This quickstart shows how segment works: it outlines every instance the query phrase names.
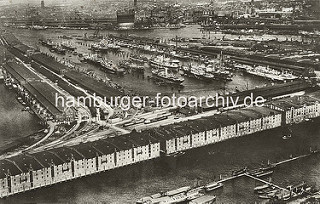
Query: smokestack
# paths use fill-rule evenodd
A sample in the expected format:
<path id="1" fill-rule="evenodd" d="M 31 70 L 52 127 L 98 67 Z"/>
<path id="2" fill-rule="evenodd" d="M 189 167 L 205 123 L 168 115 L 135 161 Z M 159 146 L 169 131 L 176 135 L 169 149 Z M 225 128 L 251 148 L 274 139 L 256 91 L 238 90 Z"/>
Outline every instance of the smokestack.
<path id="1" fill-rule="evenodd" d="M 137 7 L 137 0 L 134 0 L 134 7 Z"/>
<path id="2" fill-rule="evenodd" d="M 41 3 L 41 8 L 43 9 L 45 7 L 44 4 L 44 0 L 42 0 Z"/>

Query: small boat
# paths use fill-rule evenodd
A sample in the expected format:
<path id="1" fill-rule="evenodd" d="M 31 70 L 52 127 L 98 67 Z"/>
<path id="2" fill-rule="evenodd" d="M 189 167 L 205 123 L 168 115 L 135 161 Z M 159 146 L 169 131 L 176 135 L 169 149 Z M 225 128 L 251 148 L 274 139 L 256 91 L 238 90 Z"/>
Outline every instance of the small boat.
<path id="1" fill-rule="evenodd" d="M 276 196 L 276 194 L 280 191 L 276 190 L 272 190 L 268 192 L 265 194 L 257 196 L 262 199 L 270 199 Z"/>
<path id="2" fill-rule="evenodd" d="M 264 171 L 268 171 L 272 170 L 277 166 L 273 164 L 268 164 L 265 166 L 260 168 L 260 170 Z"/>
<path id="3" fill-rule="evenodd" d="M 291 138 L 291 134 L 287 134 L 289 135 L 285 135 L 281 138 L 285 140 L 286 140 L 290 138 Z"/>
<path id="4" fill-rule="evenodd" d="M 304 121 L 307 122 L 314 122 L 313 119 L 309 118 L 305 118 Z"/>
<path id="5" fill-rule="evenodd" d="M 268 172 L 263 172 L 259 174 L 258 174 L 255 176 L 259 178 L 262 177 L 268 176 L 274 173 L 272 172 L 274 171 L 266 171 Z"/>
<path id="6" fill-rule="evenodd" d="M 256 191 L 257 194 L 267 194 L 271 191 L 276 189 L 275 188 L 274 186 L 270 186 L 270 187 L 265 189 Z"/>
<path id="7" fill-rule="evenodd" d="M 181 151 L 177 151 L 179 152 L 175 152 L 170 154 L 165 155 L 168 157 L 177 157 L 181 156 L 185 154 L 185 152 Z"/>
<path id="8" fill-rule="evenodd" d="M 288 190 L 297 190 L 297 189 L 305 187 L 307 185 L 306 182 L 305 183 L 304 181 L 300 183 L 295 185 L 290 185 L 286 187 Z"/>
<path id="9" fill-rule="evenodd" d="M 189 202 L 189 204 L 213 204 L 215 202 L 216 198 L 216 196 L 210 195 L 205 195 L 203 196 L 202 196 Z"/>
<path id="10" fill-rule="evenodd" d="M 27 106 L 23 108 L 22 111 L 29 111 L 30 109 L 31 108 Z"/>
<path id="11" fill-rule="evenodd" d="M 199 188 L 192 189 L 186 192 L 187 200 L 190 201 L 200 197 L 204 195 L 203 188 L 204 187 L 197 187 Z"/>
<path id="12" fill-rule="evenodd" d="M 271 196 L 267 195 L 259 195 L 258 197 L 261 199 L 268 199 L 273 198 Z"/>
<path id="13" fill-rule="evenodd" d="M 286 140 L 287 139 L 291 138 L 292 131 L 290 127 L 288 126 L 286 127 L 285 127 L 283 131 L 283 135 L 282 139 Z"/>
<path id="14" fill-rule="evenodd" d="M 186 202 L 188 197 L 187 194 L 190 191 L 192 191 L 190 186 L 187 186 L 177 189 L 165 192 L 159 193 L 146 197 L 142 198 L 135 202 L 138 204 L 142 204 L 159 203 L 173 204 L 175 203 Z"/>
<path id="15" fill-rule="evenodd" d="M 28 111 L 31 115 L 35 115 L 35 112 L 33 110 L 29 109 Z"/>
<path id="16" fill-rule="evenodd" d="M 168 196 L 172 196 L 177 194 L 184 193 L 190 190 L 191 188 L 190 186 L 187 186 L 183 187 L 173 190 L 165 192 L 164 195 Z"/>
<path id="17" fill-rule="evenodd" d="M 265 185 L 258 186 L 254 188 L 254 191 L 258 191 L 263 190 L 270 187 L 270 185 L 269 184 L 265 184 Z"/>
<path id="18" fill-rule="evenodd" d="M 273 175 L 273 170 L 268 171 L 260 170 L 259 171 L 251 173 L 249 174 L 258 178 L 271 175 L 272 173 Z"/>
<path id="19" fill-rule="evenodd" d="M 280 192 L 276 189 L 274 190 L 272 190 L 267 193 L 267 196 L 272 197 L 273 197 L 277 194 L 276 193 Z"/>
<path id="20" fill-rule="evenodd" d="M 206 192 L 209 192 L 223 187 L 223 184 L 218 182 L 213 182 L 215 183 L 211 183 L 205 186 L 204 188 Z"/>

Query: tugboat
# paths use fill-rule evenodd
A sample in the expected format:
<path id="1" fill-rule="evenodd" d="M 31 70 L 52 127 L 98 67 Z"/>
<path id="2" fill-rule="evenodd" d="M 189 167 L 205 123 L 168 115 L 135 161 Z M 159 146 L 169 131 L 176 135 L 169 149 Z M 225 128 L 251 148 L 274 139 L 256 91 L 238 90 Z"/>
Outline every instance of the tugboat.
<path id="1" fill-rule="evenodd" d="M 167 68 L 166 67 L 163 71 L 159 70 L 152 70 L 152 73 L 153 77 L 167 83 L 171 84 L 175 84 L 180 85 L 184 82 L 184 78 L 181 77 L 168 72 Z"/>

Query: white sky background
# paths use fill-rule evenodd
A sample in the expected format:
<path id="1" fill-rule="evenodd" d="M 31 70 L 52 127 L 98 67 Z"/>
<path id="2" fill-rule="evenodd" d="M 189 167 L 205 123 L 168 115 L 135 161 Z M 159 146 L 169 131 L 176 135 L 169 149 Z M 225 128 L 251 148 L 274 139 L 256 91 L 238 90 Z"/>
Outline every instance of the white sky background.
<path id="1" fill-rule="evenodd" d="M 88 2 L 86 3 L 92 2 L 93 4 L 95 0 L 44 0 L 46 6 L 47 5 L 67 5 L 77 3 L 83 3 Z M 14 4 L 21 4 L 21 3 L 25 4 L 40 5 L 41 0 L 0 0 L 0 6 Z M 107 1 L 109 0 L 105 0 Z"/>
<path id="2" fill-rule="evenodd" d="M 50 6 L 55 5 L 64 5 L 81 4 L 85 4 L 99 2 L 111 2 L 109 1 L 115 2 L 120 1 L 118 2 L 123 2 L 132 1 L 133 3 L 133 0 L 44 0 L 45 4 L 46 5 Z M 40 5 L 41 0 L 0 0 L 0 6 L 8 5 L 19 4 L 23 3 L 24 4 Z M 174 2 L 187 3 L 193 3 L 198 1 L 199 2 L 210 2 L 210 0 L 170 0 Z M 160 0 L 162 1 L 164 0 Z"/>

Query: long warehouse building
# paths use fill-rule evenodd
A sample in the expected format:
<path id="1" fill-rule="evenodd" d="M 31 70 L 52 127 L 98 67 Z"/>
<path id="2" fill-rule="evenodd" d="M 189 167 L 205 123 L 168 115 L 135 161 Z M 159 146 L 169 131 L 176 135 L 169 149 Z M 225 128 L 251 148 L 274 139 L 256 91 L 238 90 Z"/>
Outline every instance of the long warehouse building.
<path id="1" fill-rule="evenodd" d="M 3 197 L 73 179 L 125 166 L 160 157 L 163 154 L 168 156 L 183 151 L 204 146 L 255 133 L 279 127 L 284 125 L 303 122 L 320 116 L 320 92 L 316 92 L 309 95 L 291 97 L 285 98 L 269 103 L 264 107 L 253 107 L 242 109 L 229 111 L 224 113 L 198 119 L 169 125 L 140 132 L 134 131 L 128 134 L 80 144 L 72 146 L 66 146 L 31 154 L 25 154 L 5 159 L 0 161 L 0 197 Z"/>

